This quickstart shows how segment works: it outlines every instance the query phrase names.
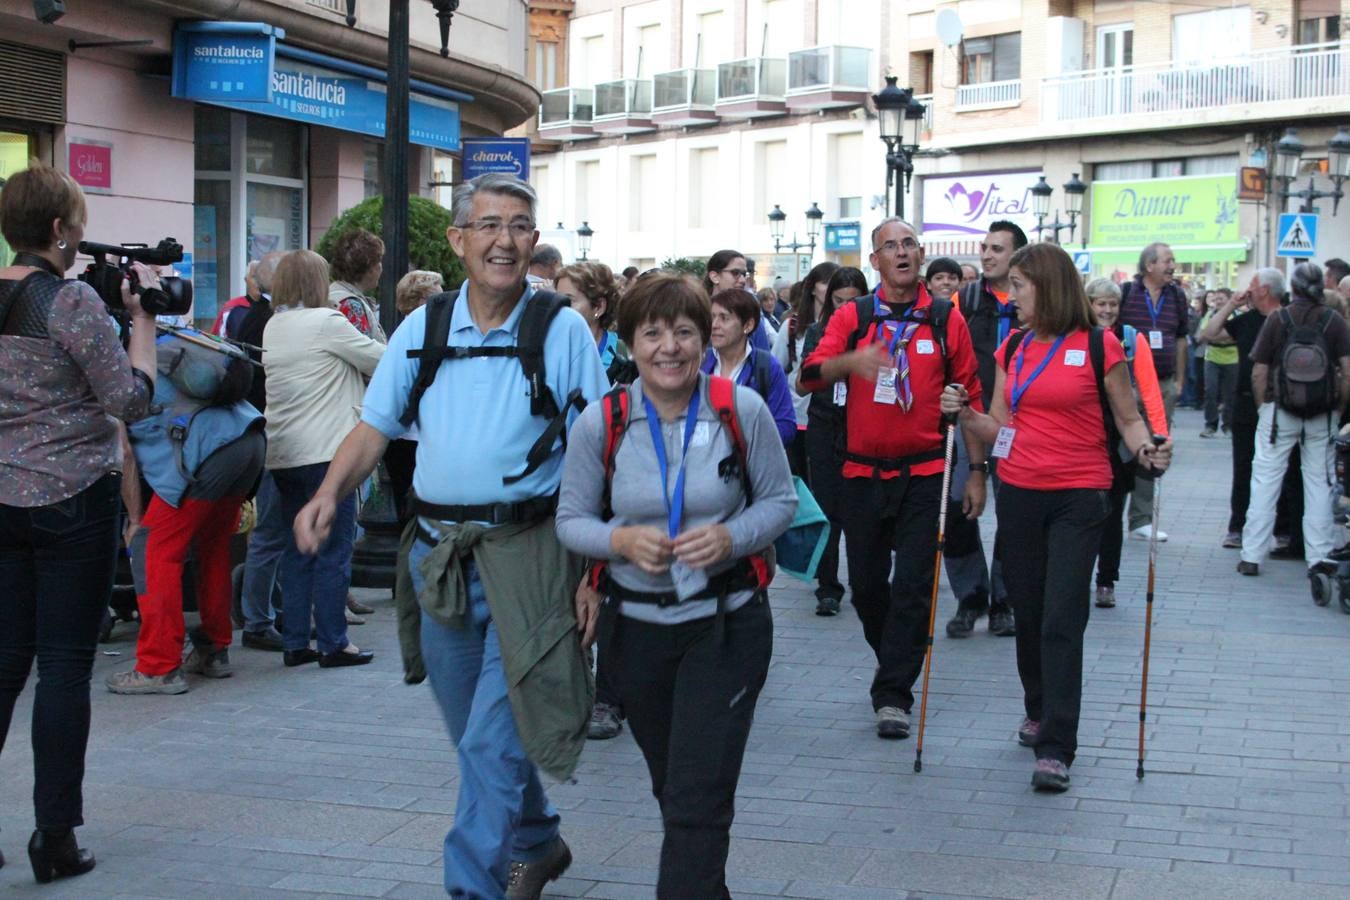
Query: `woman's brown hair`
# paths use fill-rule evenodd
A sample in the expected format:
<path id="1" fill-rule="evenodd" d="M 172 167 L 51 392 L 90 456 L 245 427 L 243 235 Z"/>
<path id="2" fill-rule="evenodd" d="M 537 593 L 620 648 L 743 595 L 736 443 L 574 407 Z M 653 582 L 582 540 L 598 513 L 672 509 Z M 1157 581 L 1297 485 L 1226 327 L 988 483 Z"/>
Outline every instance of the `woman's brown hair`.
<path id="1" fill-rule="evenodd" d="M 754 296 L 745 290 L 733 288 L 716 292 L 711 298 L 711 304 L 722 306 L 738 318 L 741 324 L 753 323 L 757 328 L 762 315 L 762 308 Z"/>
<path id="2" fill-rule="evenodd" d="M 291 307 L 319 308 L 328 306 L 329 265 L 318 253 L 308 250 L 295 250 L 285 254 L 278 263 L 273 281 L 272 296 L 276 304 Z"/>
<path id="3" fill-rule="evenodd" d="M 83 225 L 86 220 L 86 206 L 82 190 L 70 175 L 33 160 L 28 168 L 9 177 L 0 193 L 0 233 L 15 250 L 46 250 L 51 246 L 53 221 L 60 218 L 66 225 Z"/>
<path id="4" fill-rule="evenodd" d="M 332 253 L 331 272 L 336 280 L 354 284 L 362 280 L 383 258 L 385 247 L 381 238 L 366 229 L 356 228 L 342 233 L 335 242 Z"/>
<path id="5" fill-rule="evenodd" d="M 618 334 L 631 348 L 637 329 L 649 322 L 660 322 L 672 325 L 682 317 L 687 317 L 698 328 L 704 347 L 709 344 L 711 332 L 711 305 L 707 295 L 698 282 L 688 276 L 676 273 L 662 272 L 641 276 L 625 295 L 618 314 Z"/>
<path id="6" fill-rule="evenodd" d="M 609 266 L 601 262 L 588 260 L 575 263 L 560 270 L 554 278 L 555 285 L 563 278 L 569 279 L 594 307 L 604 303 L 604 310 L 598 320 L 599 327 L 606 331 L 614 320 L 619 304 L 621 293 L 617 280 Z"/>
<path id="7" fill-rule="evenodd" d="M 1069 254 L 1055 244 L 1045 242 L 1031 243 L 1016 251 L 1010 261 L 1010 268 L 1016 268 L 1032 285 L 1035 291 L 1034 314 L 1034 329 L 1044 336 L 1056 336 L 1093 328 L 1095 320 L 1079 274 Z"/>

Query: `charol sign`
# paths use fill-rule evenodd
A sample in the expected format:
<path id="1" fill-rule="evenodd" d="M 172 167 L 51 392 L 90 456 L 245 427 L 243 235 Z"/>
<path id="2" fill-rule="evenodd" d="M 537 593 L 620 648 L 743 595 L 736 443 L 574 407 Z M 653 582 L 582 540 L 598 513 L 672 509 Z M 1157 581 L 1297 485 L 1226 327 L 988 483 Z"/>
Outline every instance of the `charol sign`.
<path id="1" fill-rule="evenodd" d="M 529 138 L 467 138 L 462 140 L 463 152 L 463 178 L 467 180 L 482 174 L 493 173 L 512 174 L 526 181 L 529 177 L 530 143 Z"/>
<path id="2" fill-rule="evenodd" d="M 923 182 L 921 231 L 925 237 L 952 239 L 984 235 L 993 221 L 1010 220 L 1029 232 L 1035 225 L 1031 189 L 1037 182 L 1041 172 L 1002 172 L 925 178 Z"/>

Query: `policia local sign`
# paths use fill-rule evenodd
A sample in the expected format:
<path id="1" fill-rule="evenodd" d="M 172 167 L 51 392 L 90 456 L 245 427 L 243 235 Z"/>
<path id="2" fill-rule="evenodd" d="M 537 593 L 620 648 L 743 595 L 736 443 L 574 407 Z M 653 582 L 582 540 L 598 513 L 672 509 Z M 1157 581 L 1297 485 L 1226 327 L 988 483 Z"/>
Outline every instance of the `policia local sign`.
<path id="1" fill-rule="evenodd" d="M 1088 247 L 1094 264 L 1134 265 L 1145 245 L 1159 241 L 1169 244 L 1179 262 L 1243 261 L 1248 253 L 1240 233 L 1235 174 L 1164 178 L 1135 181 L 1094 181 L 1091 187 L 1091 224 Z"/>
<path id="2" fill-rule="evenodd" d="M 178 25 L 174 41 L 172 92 L 175 97 L 383 138 L 385 131 L 386 93 L 382 74 L 376 70 L 279 43 L 285 31 L 262 23 L 228 22 L 197 22 Z M 412 143 L 454 152 L 460 149 L 460 124 L 457 99 L 472 99 L 455 91 L 415 82 L 409 104 L 409 137 Z"/>

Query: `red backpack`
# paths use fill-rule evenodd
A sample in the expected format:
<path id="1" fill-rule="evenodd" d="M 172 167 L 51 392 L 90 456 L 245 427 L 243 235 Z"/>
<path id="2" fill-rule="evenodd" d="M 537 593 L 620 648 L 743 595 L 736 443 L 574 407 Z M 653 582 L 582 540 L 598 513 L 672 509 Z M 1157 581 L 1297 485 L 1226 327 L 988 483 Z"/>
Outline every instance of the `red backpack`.
<path id="1" fill-rule="evenodd" d="M 748 472 L 746 444 L 735 408 L 735 383 L 727 378 L 709 375 L 709 400 L 732 443 L 734 453 L 719 464 L 719 472 L 724 478 L 739 474 L 747 505 L 753 502 L 753 490 Z M 602 497 L 602 516 L 605 521 L 612 519 L 611 490 L 617 452 L 628 427 L 630 399 L 628 387 L 618 386 L 605 395 L 601 401 L 606 430 L 603 459 L 605 479 Z M 764 552 L 745 557 L 740 565 L 726 571 L 728 575 L 734 573 L 747 583 L 753 581 L 754 590 L 766 590 L 772 579 L 771 565 Z M 592 588 L 605 594 L 610 586 L 607 561 L 598 561 L 592 565 L 588 579 Z"/>

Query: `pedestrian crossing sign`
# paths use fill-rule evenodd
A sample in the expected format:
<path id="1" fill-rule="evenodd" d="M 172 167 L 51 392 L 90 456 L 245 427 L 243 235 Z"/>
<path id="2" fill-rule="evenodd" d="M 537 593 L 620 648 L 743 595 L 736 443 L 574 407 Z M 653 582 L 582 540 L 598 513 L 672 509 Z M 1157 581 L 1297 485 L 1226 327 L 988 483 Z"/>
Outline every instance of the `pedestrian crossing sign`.
<path id="1" fill-rule="evenodd" d="M 1318 216 L 1314 213 L 1287 213 L 1281 215 L 1279 220 L 1276 256 L 1290 258 L 1310 258 L 1316 255 Z"/>

